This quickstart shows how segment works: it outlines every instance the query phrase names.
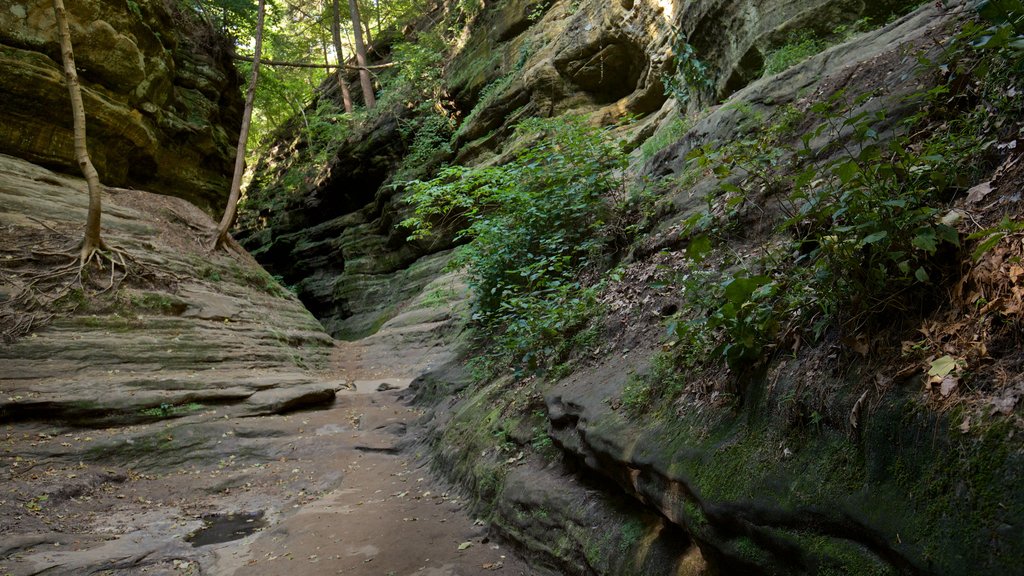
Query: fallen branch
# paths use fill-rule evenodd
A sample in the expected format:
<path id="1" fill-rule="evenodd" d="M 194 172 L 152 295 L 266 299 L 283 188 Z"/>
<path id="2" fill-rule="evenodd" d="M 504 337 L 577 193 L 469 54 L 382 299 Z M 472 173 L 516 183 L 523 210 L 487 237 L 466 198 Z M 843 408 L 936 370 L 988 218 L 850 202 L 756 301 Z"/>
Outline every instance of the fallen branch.
<path id="1" fill-rule="evenodd" d="M 343 66 L 336 64 L 320 64 L 297 62 L 268 60 L 260 58 L 260 65 L 323 69 L 336 69 Z M 343 67 L 349 70 L 368 70 L 385 69 L 395 66 L 397 62 L 391 62 L 377 65 L 360 66 L 345 64 Z M 238 55 L 232 55 L 233 60 L 252 63 L 254 58 Z"/>

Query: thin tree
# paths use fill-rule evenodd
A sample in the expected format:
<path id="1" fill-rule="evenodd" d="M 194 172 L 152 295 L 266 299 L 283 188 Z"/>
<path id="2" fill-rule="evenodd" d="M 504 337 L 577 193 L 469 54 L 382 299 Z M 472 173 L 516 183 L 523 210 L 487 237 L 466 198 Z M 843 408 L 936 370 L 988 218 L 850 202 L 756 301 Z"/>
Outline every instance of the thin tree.
<path id="1" fill-rule="evenodd" d="M 339 85 L 342 95 L 344 108 L 346 113 L 351 113 L 353 110 L 352 98 L 343 74 L 344 70 L 344 55 L 342 47 L 340 32 L 340 18 L 339 0 L 332 0 L 332 7 L 333 11 L 332 28 L 333 43 L 339 66 L 336 72 Z"/>
<path id="2" fill-rule="evenodd" d="M 367 65 L 367 56 L 366 47 L 363 41 L 362 30 L 358 7 L 355 0 L 349 0 L 349 5 L 355 43 L 355 47 L 357 63 L 360 68 L 359 72 L 360 82 L 366 107 L 371 108 L 375 107 L 376 102 L 373 90 L 371 78 Z"/>
<path id="3" fill-rule="evenodd" d="M 228 231 L 235 220 L 240 193 L 241 182 L 244 171 L 247 140 L 250 126 L 256 87 L 258 80 L 262 46 L 262 38 L 265 10 L 265 0 L 259 0 L 255 41 L 255 47 L 250 82 L 248 87 L 237 149 L 232 182 L 228 202 L 222 219 L 218 227 L 214 244 L 214 250 L 223 247 L 228 238 Z"/>
<path id="4" fill-rule="evenodd" d="M 85 111 L 77 72 L 66 11 L 62 0 L 53 0 L 53 4 L 65 75 L 72 109 L 74 134 L 73 139 L 76 160 L 87 182 L 89 194 L 89 202 L 85 233 L 81 246 L 79 261 L 80 269 L 95 257 L 99 259 L 98 252 L 107 249 L 101 237 L 101 200 L 102 188 L 97 171 L 92 163 L 87 148 Z"/>

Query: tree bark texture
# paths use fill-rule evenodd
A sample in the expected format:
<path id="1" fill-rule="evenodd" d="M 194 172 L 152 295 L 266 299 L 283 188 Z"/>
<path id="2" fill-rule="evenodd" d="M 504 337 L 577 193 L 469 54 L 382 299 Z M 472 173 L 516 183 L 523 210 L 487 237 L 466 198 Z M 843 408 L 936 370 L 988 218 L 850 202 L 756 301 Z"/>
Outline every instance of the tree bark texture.
<path id="1" fill-rule="evenodd" d="M 259 0 L 254 54 L 251 77 L 249 82 L 237 148 L 233 177 L 228 202 L 222 219 L 218 227 L 217 234 L 214 245 L 214 249 L 218 249 L 224 245 L 227 240 L 228 232 L 236 217 L 242 177 L 244 172 L 246 147 L 251 121 L 255 91 L 258 80 L 262 46 L 262 39 L 265 11 L 265 0 Z"/>
<path id="2" fill-rule="evenodd" d="M 367 56 L 366 47 L 363 41 L 362 30 L 358 7 L 355 0 L 349 0 L 350 13 L 353 27 L 353 31 L 357 63 L 360 68 L 359 76 L 365 104 L 367 108 L 371 108 L 375 107 L 376 102 L 373 90 L 371 77 L 368 69 L 366 69 L 367 63 Z"/>
<path id="3" fill-rule="evenodd" d="M 79 80 L 77 74 L 66 11 L 62 0 L 53 0 L 53 4 L 65 75 L 73 114 L 74 146 L 76 160 L 87 182 L 89 193 L 89 203 L 85 233 L 80 254 L 80 261 L 84 264 L 91 258 L 94 252 L 104 248 L 101 236 L 101 202 L 102 186 L 97 172 L 88 153 L 86 135 L 86 118 Z"/>
<path id="4" fill-rule="evenodd" d="M 342 47 L 340 32 L 340 18 L 339 0 L 332 0 L 333 9 L 332 30 L 333 42 L 339 67 L 336 71 L 337 78 L 342 95 L 344 108 L 346 113 L 350 113 L 354 110 L 351 95 L 343 76 L 344 55 Z"/>

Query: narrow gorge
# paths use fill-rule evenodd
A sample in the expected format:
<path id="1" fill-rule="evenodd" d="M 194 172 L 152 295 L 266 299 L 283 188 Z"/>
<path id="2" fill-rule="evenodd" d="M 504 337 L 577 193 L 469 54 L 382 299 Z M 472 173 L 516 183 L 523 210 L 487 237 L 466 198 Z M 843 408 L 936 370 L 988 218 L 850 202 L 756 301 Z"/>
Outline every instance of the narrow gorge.
<path id="1" fill-rule="evenodd" d="M 369 62 L 330 72 L 342 45 L 330 45 L 330 1 L 270 1 L 270 37 L 244 194 L 232 234 L 240 246 L 211 251 L 215 222 L 226 202 L 241 118 L 255 3 L 212 0 L 88 0 L 67 3 L 88 119 L 90 152 L 104 182 L 103 237 L 123 258 L 69 268 L 89 201 L 74 157 L 71 117 L 50 0 L 0 1 L 0 322 L 0 574 L 231 574 L 928 575 L 1021 574 L 1024 549 L 1022 318 L 1024 311 L 1021 132 L 1024 121 L 1024 6 L 1017 0 L 915 2 L 840 0 L 403 0 L 351 3 L 363 12 Z M 329 62 L 322 76 L 286 76 L 284 63 L 311 58 Z M 320 26 L 309 54 L 282 38 Z M 359 72 L 370 72 L 377 105 L 363 102 Z"/>

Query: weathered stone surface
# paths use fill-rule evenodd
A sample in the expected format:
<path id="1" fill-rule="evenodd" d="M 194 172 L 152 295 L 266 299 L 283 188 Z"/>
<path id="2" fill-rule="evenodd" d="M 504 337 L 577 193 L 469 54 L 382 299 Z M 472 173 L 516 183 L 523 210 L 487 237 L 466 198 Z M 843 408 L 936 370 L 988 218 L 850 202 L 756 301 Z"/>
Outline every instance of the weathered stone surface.
<path id="1" fill-rule="evenodd" d="M 816 0 L 745 0 L 681 2 L 652 1 L 622 2 L 559 0 L 538 12 L 538 3 L 522 1 L 491 3 L 468 25 L 465 42 L 447 69 L 446 85 L 463 120 L 453 138 L 454 161 L 464 164 L 499 162 L 515 122 L 526 117 L 565 114 L 586 114 L 595 124 L 610 125 L 631 114 L 642 118 L 622 134 L 633 142 L 651 134 L 657 122 L 674 117 L 677 104 L 666 97 L 662 78 L 674 65 L 671 52 L 674 30 L 687 36 L 713 83 L 711 91 L 695 94 L 689 104 L 695 108 L 715 103 L 759 77 L 763 54 L 787 41 L 791 31 L 810 27 L 825 31 L 868 13 L 880 13 L 899 2 L 874 3 Z M 301 299 L 333 335 L 348 339 L 369 335 L 400 310 L 444 265 L 451 241 L 443 238 L 429 243 L 408 242 L 408 233 L 397 226 L 410 212 L 402 188 L 391 181 L 406 146 L 391 115 L 385 115 L 374 125 L 343 143 L 327 166 L 315 167 L 311 176 L 282 182 L 285 171 L 310 162 L 300 134 L 286 130 L 278 146 L 259 164 L 249 198 L 260 198 L 243 217 L 239 238 L 263 264 L 297 288 Z M 784 84 L 776 84 L 774 90 L 788 90 Z"/>
<path id="2" fill-rule="evenodd" d="M 110 185 L 139 188 L 182 197 L 205 209 L 219 208 L 227 195 L 241 112 L 240 82 L 222 38 L 171 3 L 88 0 L 69 3 L 67 9 L 88 122 L 89 149 L 102 181 Z M 56 39 L 52 4 L 47 0 L 0 3 L 0 111 L 0 152 L 78 175 L 73 152 L 71 112 Z"/>
<path id="3" fill-rule="evenodd" d="M 108 299 L 93 297 L 103 308 L 56 318 L 51 325 L 0 347 L 0 412 L 6 420 L 46 420 L 94 424 L 145 421 L 164 416 L 185 416 L 198 407 L 239 405 L 239 412 L 253 414 L 276 413 L 332 401 L 335 386 L 321 381 L 314 369 L 323 368 L 334 343 L 301 303 L 247 257 L 209 254 L 204 244 L 214 225 L 205 214 L 183 200 L 125 189 L 104 194 L 104 234 L 107 242 L 125 249 L 139 261 L 128 270 L 134 275 L 148 274 L 146 266 L 167 269 L 183 276 L 179 280 L 149 288 L 124 288 Z M 84 182 L 0 154 L 0 226 L 5 227 L 3 249 L 13 254 L 20 238 L 45 226 L 66 230 L 77 240 L 87 201 Z M 25 287 L 17 280 L 6 288 L 14 295 Z"/>
<path id="4" fill-rule="evenodd" d="M 471 384 L 463 371 L 451 367 L 415 381 L 412 388 L 430 405 L 439 433 L 433 446 L 436 462 L 478 496 L 497 524 L 547 561 L 575 573 L 631 573 L 637 566 L 599 564 L 573 538 L 581 524 L 593 528 L 590 543 L 604 534 L 600 520 L 584 520 L 599 497 L 578 502 L 576 481 L 601 486 L 600 496 L 618 493 L 633 497 L 634 514 L 653 511 L 677 534 L 677 553 L 692 539 L 713 574 L 957 574 L 1013 571 L 1024 547 L 1016 519 L 1024 513 L 1024 500 L 1016 486 L 1023 476 L 1020 441 L 1008 421 L 969 437 L 956 428 L 962 417 L 934 413 L 918 404 L 916 380 L 876 393 L 876 366 L 824 369 L 804 350 L 795 358 L 776 363 L 768 374 L 747 374 L 741 385 L 754 392 L 742 400 L 693 400 L 701 393 L 699 382 L 678 401 L 637 414 L 625 406 L 628 386 L 649 369 L 664 330 L 659 318 L 635 311 L 635 316 L 615 318 L 631 325 L 619 346 L 603 351 L 593 363 L 558 383 L 504 377 L 490 382 Z M 642 167 L 651 176 L 683 171 L 687 152 L 705 142 L 726 142 L 749 127 L 751 110 L 766 117 L 780 105 L 825 99 L 840 89 L 875 95 L 857 112 L 884 109 L 892 120 L 907 116 L 906 93 L 922 88 L 915 61 L 904 56 L 909 48 L 929 49 L 957 11 L 930 4 L 906 17 L 825 52 L 777 76 L 738 87 L 731 97 L 751 108 L 725 105 L 707 110 L 686 136 Z M 679 222 L 705 200 L 699 189 L 680 189 L 652 242 L 651 252 L 679 240 Z M 813 394 L 823 396 L 819 417 L 830 424 L 794 424 L 794 399 L 811 379 Z M 540 472 L 521 456 L 550 436 L 560 451 Z M 850 425 L 860 391 L 868 388 L 872 414 Z M 683 571 L 683 559 L 670 567 L 654 564 L 638 573 L 702 573 L 699 565 Z M 741 44 L 721 51 L 722 63 L 751 49 Z M 543 394 L 543 422 L 533 418 L 539 394 Z M 638 555 L 650 548 L 625 546 Z M 620 527 L 631 522 L 629 516 L 615 520 Z M 724 83 L 718 87 L 726 93 L 735 88 Z M 562 475 L 549 483 L 544 474 Z"/>

